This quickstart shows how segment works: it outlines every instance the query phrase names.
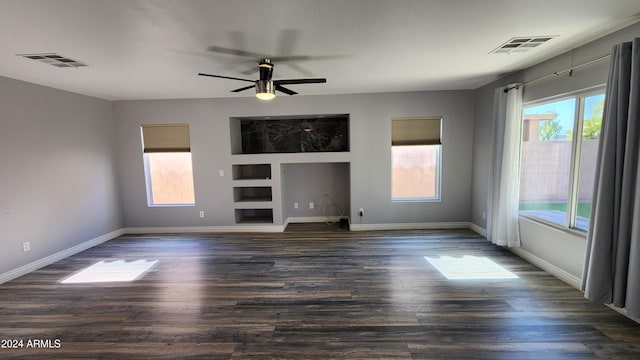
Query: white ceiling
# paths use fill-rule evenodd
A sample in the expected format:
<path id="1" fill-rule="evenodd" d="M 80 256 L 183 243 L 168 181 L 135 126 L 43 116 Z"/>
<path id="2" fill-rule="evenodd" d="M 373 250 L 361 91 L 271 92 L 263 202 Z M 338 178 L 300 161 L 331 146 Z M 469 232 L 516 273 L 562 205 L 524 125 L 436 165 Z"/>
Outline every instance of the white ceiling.
<path id="1" fill-rule="evenodd" d="M 228 91 L 248 84 L 244 82 L 196 76 L 200 72 L 255 79 L 257 74 L 245 75 L 241 73 L 256 66 L 256 59 L 213 53 L 207 50 L 211 46 L 239 49 L 271 56 L 296 55 L 326 56 L 316 60 L 276 64 L 274 79 L 316 77 L 327 77 L 327 84 L 289 85 L 301 94 L 333 94 L 430 90 L 474 89 L 488 83 L 509 72 L 525 68 L 637 21 L 640 13 L 640 0 L 287 0 L 28 0 L 0 0 L 0 75 L 34 83 L 111 100 L 134 99 L 236 97 L 253 96 L 251 90 L 235 94 Z M 552 40 L 525 53 L 509 54 L 489 54 L 498 46 L 514 37 L 543 36 L 557 36 Z M 15 54 L 54 52 L 90 65 L 82 68 L 59 68 L 20 57 Z"/>

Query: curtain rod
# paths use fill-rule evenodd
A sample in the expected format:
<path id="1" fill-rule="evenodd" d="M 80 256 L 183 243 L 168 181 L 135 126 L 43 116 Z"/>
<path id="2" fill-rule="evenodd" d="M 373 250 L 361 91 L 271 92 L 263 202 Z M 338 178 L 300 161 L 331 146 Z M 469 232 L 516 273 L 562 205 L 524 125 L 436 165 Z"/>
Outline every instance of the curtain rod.
<path id="1" fill-rule="evenodd" d="M 552 73 L 529 81 L 523 83 L 519 83 L 514 85 L 508 86 L 505 88 L 504 92 L 508 92 L 509 90 L 534 83 L 540 81 L 544 80 L 548 78 L 558 76 L 567 73 L 572 74 L 573 70 L 601 61 L 610 57 L 610 54 L 606 54 L 594 59 L 588 61 L 584 63 L 570 67 L 566 69 L 558 71 Z"/>

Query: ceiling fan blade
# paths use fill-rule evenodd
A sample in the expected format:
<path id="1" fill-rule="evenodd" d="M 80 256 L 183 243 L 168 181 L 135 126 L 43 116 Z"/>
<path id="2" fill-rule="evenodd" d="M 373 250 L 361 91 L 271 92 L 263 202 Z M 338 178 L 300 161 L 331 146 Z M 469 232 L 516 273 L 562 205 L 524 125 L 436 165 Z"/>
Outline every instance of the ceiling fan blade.
<path id="1" fill-rule="evenodd" d="M 253 88 L 255 88 L 255 85 L 250 85 L 252 86 L 248 86 L 240 88 L 233 90 L 230 91 L 232 92 L 239 92 Z"/>
<path id="2" fill-rule="evenodd" d="M 234 49 L 221 47 L 217 46 L 211 46 L 207 48 L 208 51 L 218 53 L 237 56 L 248 57 L 254 58 L 257 59 L 261 58 L 266 57 L 265 55 L 238 49 Z"/>
<path id="3" fill-rule="evenodd" d="M 284 65 L 289 67 L 297 71 L 303 75 L 308 76 L 310 77 L 314 75 L 315 74 L 313 74 L 301 66 L 294 62 L 285 62 Z"/>
<path id="4" fill-rule="evenodd" d="M 283 56 L 287 56 L 293 54 L 294 47 L 298 42 L 299 37 L 300 33 L 300 30 L 288 29 L 284 29 L 280 31 L 277 41 L 277 53 Z"/>
<path id="5" fill-rule="evenodd" d="M 257 73 L 259 71 L 259 67 L 255 66 L 252 67 L 246 70 L 241 72 L 242 74 L 247 75 L 251 75 Z"/>
<path id="6" fill-rule="evenodd" d="M 314 57 L 305 55 L 293 55 L 289 56 L 278 56 L 270 57 L 271 61 L 275 63 L 292 62 L 303 61 L 314 60 Z"/>
<path id="7" fill-rule="evenodd" d="M 309 61 L 314 60 L 312 61 L 327 60 L 335 60 L 344 59 L 348 57 L 344 55 L 327 55 L 323 56 L 305 55 L 291 55 L 289 56 L 278 56 L 268 57 L 275 63 L 291 62 L 302 61 Z"/>
<path id="8" fill-rule="evenodd" d="M 204 76 L 227 79 L 243 81 L 251 82 L 255 83 L 255 80 L 252 80 L 240 78 L 225 76 L 217 75 L 202 73 L 198 73 L 198 75 L 203 76 Z"/>
<path id="9" fill-rule="evenodd" d="M 276 85 L 275 88 L 275 90 L 277 90 L 289 95 L 293 95 L 298 94 L 298 93 L 294 91 L 284 87 L 280 85 Z"/>
<path id="10" fill-rule="evenodd" d="M 273 80 L 274 84 L 278 85 L 297 84 L 318 83 L 325 83 L 327 82 L 326 78 L 309 78 L 305 79 L 293 79 Z"/>
<path id="11" fill-rule="evenodd" d="M 230 41 L 231 39 L 232 48 L 226 48 L 227 50 L 230 49 L 236 49 L 240 51 L 246 51 L 243 49 L 247 49 L 246 34 L 245 32 L 237 31 L 232 31 L 229 33 Z"/>

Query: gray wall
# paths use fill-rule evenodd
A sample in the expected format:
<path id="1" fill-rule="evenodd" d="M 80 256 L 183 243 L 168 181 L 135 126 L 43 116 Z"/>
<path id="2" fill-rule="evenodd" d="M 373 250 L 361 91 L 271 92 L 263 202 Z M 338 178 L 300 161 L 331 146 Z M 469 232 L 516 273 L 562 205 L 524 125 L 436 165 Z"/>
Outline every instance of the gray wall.
<path id="1" fill-rule="evenodd" d="M 471 215 L 471 222 L 486 229 L 486 221 L 481 214 L 486 211 L 489 168 L 489 154 L 491 134 L 491 123 L 493 91 L 496 87 L 519 81 L 529 81 L 591 60 L 609 53 L 612 46 L 620 42 L 629 41 L 640 35 L 640 22 L 542 63 L 478 89 L 475 93 L 475 122 L 473 160 L 473 189 Z M 522 248 L 537 257 L 563 270 L 577 278 L 581 278 L 586 248 L 586 235 L 560 230 L 527 220 L 521 219 Z M 606 60 L 575 70 L 570 77 L 568 74 L 553 77 L 524 87 L 524 102 L 546 98 L 605 84 L 608 70 L 608 61 Z"/>
<path id="2" fill-rule="evenodd" d="M 473 91 L 443 91 L 325 96 L 280 96 L 271 102 L 261 102 L 252 97 L 220 99 L 119 101 L 113 103 L 125 222 L 126 227 L 184 226 L 226 226 L 234 224 L 231 167 L 232 163 L 246 162 L 250 159 L 259 159 L 259 155 L 231 155 L 229 118 L 245 116 L 269 116 L 350 113 L 351 151 L 347 154 L 304 154 L 304 158 L 288 154 L 263 156 L 272 161 L 285 164 L 295 162 L 351 162 L 350 176 L 351 218 L 362 224 L 468 221 L 471 202 L 471 159 L 473 135 Z M 391 203 L 391 151 L 390 147 L 391 117 L 443 115 L 443 164 L 442 201 L 437 203 Z M 139 126 L 143 123 L 164 123 L 185 122 L 190 123 L 196 207 L 147 208 Z M 357 208 L 365 208 L 366 215 L 361 219 L 357 216 Z M 205 211 L 205 218 L 198 218 L 199 210 Z M 219 177 L 219 170 L 223 170 L 227 176 Z M 279 177 L 280 171 L 279 165 L 274 174 Z"/>
<path id="3" fill-rule="evenodd" d="M 122 227 L 121 206 L 116 174 L 114 129 L 110 102 L 6 78 L 0 77 L 0 164 L 2 168 L 0 175 L 0 238 L 2 246 L 0 253 L 0 274 L 109 233 Z M 31 252 L 23 252 L 22 242 L 31 242 Z"/>
<path id="4" fill-rule="evenodd" d="M 284 218 L 328 216 L 348 216 L 350 212 L 350 174 L 350 163 L 313 163 L 309 164 L 301 163 L 299 164 L 285 164 L 281 167 L 283 172 L 282 181 L 282 187 Z M 309 202 L 314 202 L 314 209 L 309 208 Z M 293 205 L 296 201 L 299 206 L 297 210 Z"/>

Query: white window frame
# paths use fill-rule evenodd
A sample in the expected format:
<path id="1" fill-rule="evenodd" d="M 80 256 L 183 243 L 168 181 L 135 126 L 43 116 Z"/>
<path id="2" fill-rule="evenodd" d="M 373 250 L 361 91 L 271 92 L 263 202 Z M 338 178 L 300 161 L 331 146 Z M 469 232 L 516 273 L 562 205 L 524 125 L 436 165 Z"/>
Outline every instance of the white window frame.
<path id="1" fill-rule="evenodd" d="M 569 185 L 569 189 L 567 201 L 567 210 L 565 223 L 561 224 L 545 219 L 538 217 L 525 211 L 519 211 L 519 216 L 557 228 L 585 236 L 587 231 L 576 227 L 576 218 L 578 207 L 579 176 L 581 148 L 582 144 L 582 135 L 585 105 L 585 98 L 606 93 L 606 85 L 600 85 L 590 88 L 576 91 L 561 95 L 530 101 L 523 103 L 522 112 L 527 108 L 565 100 L 575 98 L 576 100 L 574 117 L 574 126 L 572 136 L 572 144 L 570 164 Z M 522 144 L 522 133 L 520 139 Z"/>
<path id="2" fill-rule="evenodd" d="M 195 207 L 195 198 L 193 203 L 161 203 L 157 204 L 153 203 L 153 194 L 151 174 L 149 155 L 148 153 L 143 153 L 144 172 L 145 180 L 145 184 L 147 204 L 148 207 Z M 195 185 L 194 187 L 194 194 L 195 192 Z M 193 169 L 193 163 L 192 166 Z"/>
<path id="3" fill-rule="evenodd" d="M 186 153 L 190 153 L 191 171 L 192 182 L 194 182 L 193 161 L 190 145 L 190 127 L 188 123 L 183 123 L 171 124 L 141 124 L 140 129 L 141 149 L 143 157 L 143 165 L 147 203 L 147 207 L 194 207 L 196 202 L 195 197 L 195 183 L 193 183 L 194 201 L 187 203 L 154 203 L 153 194 L 153 185 L 150 161 L 149 157 L 151 153 L 169 153 L 173 152 Z M 150 137 L 145 139 L 145 134 Z"/>
<path id="4" fill-rule="evenodd" d="M 441 185 L 442 163 L 442 144 L 437 145 L 428 145 L 436 147 L 436 163 L 435 186 L 435 197 L 422 197 L 400 198 L 393 198 L 393 157 L 391 163 L 391 203 L 406 203 L 429 202 L 441 202 Z"/>

